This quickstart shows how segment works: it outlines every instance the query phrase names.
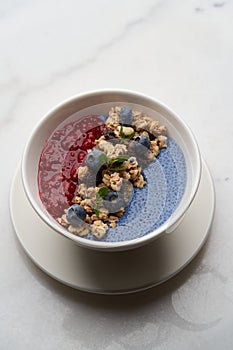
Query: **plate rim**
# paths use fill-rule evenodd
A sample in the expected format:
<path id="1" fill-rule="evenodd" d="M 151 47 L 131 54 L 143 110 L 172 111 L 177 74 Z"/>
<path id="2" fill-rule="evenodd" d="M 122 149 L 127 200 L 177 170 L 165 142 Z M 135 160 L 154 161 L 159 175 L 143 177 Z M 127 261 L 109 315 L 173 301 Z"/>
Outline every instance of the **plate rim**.
<path id="1" fill-rule="evenodd" d="M 129 294 L 144 291 L 159 285 L 165 282 L 170 279 L 176 275 L 181 271 L 195 258 L 202 248 L 207 240 L 209 236 L 211 229 L 215 211 L 215 207 L 216 199 L 214 185 L 212 177 L 207 165 L 205 161 L 202 159 L 203 167 L 203 172 L 205 172 L 204 176 L 208 177 L 211 193 L 212 202 L 210 219 L 206 228 L 206 232 L 204 236 L 200 241 L 198 245 L 193 252 L 189 259 L 184 262 L 181 266 L 172 273 L 165 276 L 159 282 L 149 283 L 140 287 L 136 288 L 120 289 L 115 291 L 110 289 L 106 290 L 93 289 L 81 287 L 76 284 L 66 281 L 58 276 L 54 275 L 54 273 L 45 268 L 42 263 L 37 260 L 30 251 L 18 231 L 17 224 L 14 217 L 13 201 L 13 197 L 14 187 L 17 181 L 21 178 L 20 168 L 19 166 L 17 171 L 16 171 L 12 181 L 9 200 L 10 214 L 12 224 L 17 238 L 21 246 L 28 257 L 32 260 L 35 265 L 50 277 L 63 284 L 70 287 L 81 291 L 95 294 L 110 295 L 118 295 Z M 69 240 L 73 245 L 79 249 L 90 250 L 90 249 L 81 247 Z M 142 247 L 135 248 L 135 250 L 142 248 L 144 248 L 148 245 L 154 244 L 153 242 Z M 99 251 L 95 251 L 102 255 L 106 253 Z M 156 239 L 157 242 L 159 240 L 165 236 Z M 175 230 L 178 230 L 182 222 Z M 166 234 L 167 235 L 174 234 L 174 232 Z M 112 252 L 113 255 L 118 252 Z M 64 239 L 68 239 L 64 237 Z"/>

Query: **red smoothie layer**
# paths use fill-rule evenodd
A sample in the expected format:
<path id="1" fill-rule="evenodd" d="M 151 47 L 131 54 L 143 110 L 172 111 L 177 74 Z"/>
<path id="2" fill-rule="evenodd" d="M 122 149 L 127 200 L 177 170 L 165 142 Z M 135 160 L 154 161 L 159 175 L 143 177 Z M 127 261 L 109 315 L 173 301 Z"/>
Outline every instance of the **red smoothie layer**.
<path id="1" fill-rule="evenodd" d="M 77 170 L 82 164 L 85 159 L 88 149 L 91 149 L 94 145 L 95 140 L 99 138 L 103 133 L 105 123 L 100 119 L 98 115 L 88 115 L 74 122 L 69 123 L 60 129 L 57 129 L 51 136 L 46 143 L 42 151 L 39 163 L 38 176 L 38 180 L 39 194 L 42 202 L 48 212 L 56 219 L 62 215 L 65 209 L 72 205 L 73 199 L 76 195 L 78 183 Z"/>

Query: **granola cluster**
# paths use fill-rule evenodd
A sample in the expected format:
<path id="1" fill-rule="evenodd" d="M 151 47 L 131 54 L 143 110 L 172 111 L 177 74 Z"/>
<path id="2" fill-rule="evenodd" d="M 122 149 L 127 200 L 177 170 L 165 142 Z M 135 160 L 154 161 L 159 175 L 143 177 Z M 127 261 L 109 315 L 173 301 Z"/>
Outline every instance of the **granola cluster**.
<path id="1" fill-rule="evenodd" d="M 94 148 L 90 149 L 84 162 L 77 170 L 78 180 L 78 190 L 75 197 L 73 206 L 66 210 L 62 217 L 58 218 L 58 222 L 72 233 L 81 236 L 85 236 L 89 233 L 99 239 L 103 238 L 110 227 L 115 228 L 120 217 L 124 214 L 125 208 L 129 203 L 133 195 L 134 187 L 143 188 L 146 184 L 142 170 L 160 153 L 160 149 L 167 147 L 166 127 L 151 118 L 147 115 L 127 107 L 120 107 L 116 106 L 111 108 L 106 118 L 104 134 L 100 138 L 96 139 Z"/>

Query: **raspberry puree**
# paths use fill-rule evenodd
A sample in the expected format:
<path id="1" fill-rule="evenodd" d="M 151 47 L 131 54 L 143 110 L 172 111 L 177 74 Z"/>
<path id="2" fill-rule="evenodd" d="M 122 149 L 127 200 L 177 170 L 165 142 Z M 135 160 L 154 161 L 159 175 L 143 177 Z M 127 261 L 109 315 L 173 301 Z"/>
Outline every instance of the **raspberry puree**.
<path id="1" fill-rule="evenodd" d="M 104 122 L 100 119 L 98 115 L 88 115 L 74 122 L 69 123 L 60 129 L 57 129 L 51 136 L 46 143 L 42 151 L 39 163 L 38 178 L 39 194 L 42 202 L 46 209 L 55 219 L 61 216 L 66 208 L 70 206 L 77 191 L 77 182 L 78 184 L 77 171 L 78 167 L 82 164 L 85 159 L 88 149 L 91 149 L 94 145 L 95 140 L 99 138 L 103 134 L 104 126 Z"/>

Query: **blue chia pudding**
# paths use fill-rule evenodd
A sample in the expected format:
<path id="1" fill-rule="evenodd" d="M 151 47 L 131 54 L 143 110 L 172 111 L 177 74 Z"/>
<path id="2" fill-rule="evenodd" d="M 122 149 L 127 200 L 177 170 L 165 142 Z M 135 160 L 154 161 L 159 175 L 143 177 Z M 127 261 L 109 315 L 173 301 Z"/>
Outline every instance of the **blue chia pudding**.
<path id="1" fill-rule="evenodd" d="M 125 209 L 124 215 L 118 220 L 116 228 L 109 228 L 107 233 L 102 239 L 102 241 L 109 242 L 117 242 L 130 240 L 141 237 L 155 230 L 167 221 L 178 206 L 184 193 L 186 186 L 186 165 L 183 153 L 177 143 L 170 137 L 167 138 L 167 148 L 161 149 L 160 153 L 155 160 L 148 165 L 142 172 L 146 182 L 146 184 L 142 189 L 134 187 L 134 192 L 131 200 L 129 204 Z M 89 233 L 86 237 L 93 240 L 97 239 Z"/>
<path id="2" fill-rule="evenodd" d="M 139 238 L 157 229 L 169 219 L 178 206 L 185 192 L 187 176 L 185 159 L 182 151 L 178 144 L 168 135 L 167 128 L 146 114 L 125 106 L 121 107 L 116 106 L 111 108 L 107 114 L 95 116 L 99 130 L 97 137 L 92 139 L 88 146 L 82 147 L 82 142 L 69 136 L 69 152 L 79 155 L 83 152 L 82 159 L 74 170 L 73 164 L 67 163 L 67 152 L 60 152 L 60 162 L 63 156 L 65 167 L 61 165 L 62 172 L 61 177 L 62 181 L 66 181 L 72 189 L 69 199 L 62 205 L 51 206 L 51 215 L 71 233 L 90 240 L 100 240 L 106 242 L 120 242 Z M 41 200 L 49 212 L 48 200 L 43 202 L 44 195 L 43 182 L 43 160 L 44 154 L 42 151 L 38 177 Z M 53 201 L 60 200 L 61 192 L 55 197 L 55 190 L 46 180 L 45 184 L 53 195 Z M 72 173 L 73 178 L 64 175 L 64 170 Z M 82 126 L 87 121 L 90 116 L 85 116 L 82 120 Z M 49 142 L 54 139 L 53 134 L 44 147 L 48 149 Z M 62 129 L 54 132 L 62 135 Z M 91 130 L 87 130 L 85 134 L 93 134 Z M 71 129 L 67 123 L 65 130 Z M 59 210 L 54 211 L 54 207 L 59 208 Z M 85 146 L 88 141 L 85 137 Z"/>

